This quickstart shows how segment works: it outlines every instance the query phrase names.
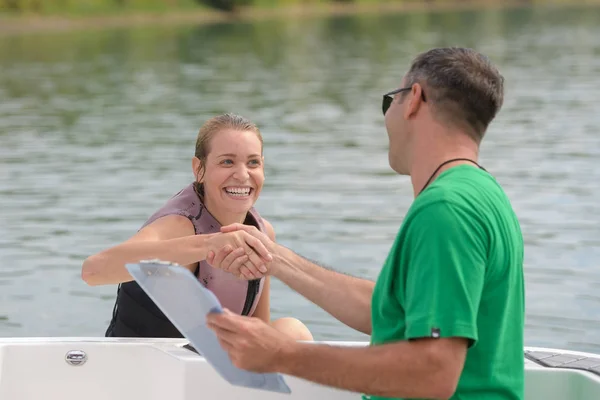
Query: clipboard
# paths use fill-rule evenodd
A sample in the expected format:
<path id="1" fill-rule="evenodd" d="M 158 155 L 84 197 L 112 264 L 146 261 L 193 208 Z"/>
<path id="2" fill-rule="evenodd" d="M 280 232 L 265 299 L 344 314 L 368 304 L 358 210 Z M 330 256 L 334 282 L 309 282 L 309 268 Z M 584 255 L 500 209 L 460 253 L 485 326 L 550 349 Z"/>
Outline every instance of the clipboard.
<path id="1" fill-rule="evenodd" d="M 289 394 L 291 390 L 280 373 L 256 373 L 240 369 L 233 365 L 226 351 L 222 349 L 214 332 L 206 326 L 206 314 L 213 312 L 222 312 L 222 307 L 216 296 L 209 290 L 205 288 L 189 270 L 177 264 L 156 260 L 145 260 L 138 263 L 126 264 L 127 270 L 135 280 L 157 306 L 181 333 L 220 375 L 228 382 L 233 385 Z"/>

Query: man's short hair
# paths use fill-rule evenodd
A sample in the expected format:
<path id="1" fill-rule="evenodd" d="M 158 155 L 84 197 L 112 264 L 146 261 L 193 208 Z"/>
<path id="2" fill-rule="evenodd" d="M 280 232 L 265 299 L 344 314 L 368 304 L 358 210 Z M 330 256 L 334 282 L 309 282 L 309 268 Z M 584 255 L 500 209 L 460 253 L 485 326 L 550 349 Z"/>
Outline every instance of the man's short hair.
<path id="1" fill-rule="evenodd" d="M 414 59 L 408 72 L 405 81 L 407 86 L 417 83 L 421 84 L 428 102 L 432 102 L 432 107 L 435 118 L 442 122 L 455 125 L 461 128 L 479 143 L 482 139 L 490 123 L 502 107 L 504 95 L 504 78 L 487 57 L 472 49 L 452 47 L 446 48 L 436 48 L 420 54 Z"/>

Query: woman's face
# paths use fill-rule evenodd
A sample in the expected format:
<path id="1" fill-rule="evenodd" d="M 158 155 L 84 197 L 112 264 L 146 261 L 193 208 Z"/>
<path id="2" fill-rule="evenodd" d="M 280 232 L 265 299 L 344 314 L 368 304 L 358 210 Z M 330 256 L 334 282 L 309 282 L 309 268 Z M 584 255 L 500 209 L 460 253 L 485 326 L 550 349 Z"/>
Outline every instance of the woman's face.
<path id="1" fill-rule="evenodd" d="M 226 213 L 245 215 L 257 200 L 264 184 L 264 172 L 262 152 L 262 144 L 255 132 L 227 129 L 217 133 L 211 140 L 209 146 L 210 151 L 207 156 L 204 175 L 200 174 L 204 189 L 204 202 L 207 208 L 213 213 L 219 214 Z"/>

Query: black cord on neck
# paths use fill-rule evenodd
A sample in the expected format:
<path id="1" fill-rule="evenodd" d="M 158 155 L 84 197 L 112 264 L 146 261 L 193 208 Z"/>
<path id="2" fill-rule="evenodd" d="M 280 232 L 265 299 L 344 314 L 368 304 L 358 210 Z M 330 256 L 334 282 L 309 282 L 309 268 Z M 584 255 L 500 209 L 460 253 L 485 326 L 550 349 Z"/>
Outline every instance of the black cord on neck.
<path id="1" fill-rule="evenodd" d="M 475 161 L 471 159 L 465 158 L 455 158 L 446 161 L 440 164 L 429 178 L 422 189 L 420 190 L 418 194 L 421 194 L 427 187 L 431 182 L 433 178 L 442 167 L 447 164 L 452 162 L 459 161 L 467 161 L 472 163 L 476 165 L 481 169 L 487 172 L 484 168 Z"/>

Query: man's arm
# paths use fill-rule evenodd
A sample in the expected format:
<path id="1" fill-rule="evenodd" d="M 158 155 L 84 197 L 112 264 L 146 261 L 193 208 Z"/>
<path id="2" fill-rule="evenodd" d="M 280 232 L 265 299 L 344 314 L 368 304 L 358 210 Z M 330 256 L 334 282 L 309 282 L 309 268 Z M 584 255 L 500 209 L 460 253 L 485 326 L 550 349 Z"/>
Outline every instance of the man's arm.
<path id="1" fill-rule="evenodd" d="M 285 374 L 295 376 L 321 384 L 346 390 L 385 397 L 448 399 L 454 394 L 463 368 L 467 349 L 467 341 L 461 338 L 446 338 L 444 339 L 420 339 L 373 346 L 357 347 L 341 347 L 303 343 L 299 343 L 281 358 L 281 363 L 277 370 Z"/>
<path id="2" fill-rule="evenodd" d="M 228 353 L 233 364 L 239 368 L 257 372 L 279 372 L 340 389 L 388 397 L 447 399 L 455 392 L 466 356 L 467 341 L 460 338 L 446 338 L 440 339 L 426 338 L 409 341 L 398 341 L 387 344 L 359 347 L 337 346 L 300 342 L 294 340 L 257 319 L 245 317 L 225 310 L 225 312 L 208 314 L 207 325 L 215 331 L 220 344 Z"/>
<path id="3" fill-rule="evenodd" d="M 333 271 L 318 265 L 298 255 L 289 249 L 274 242 L 254 227 L 241 224 L 234 224 L 222 228 L 223 233 L 243 229 L 259 239 L 273 256 L 273 261 L 269 263 L 269 274 L 275 277 L 295 291 L 324 310 L 343 323 L 350 327 L 366 334 L 371 334 L 371 298 L 374 286 L 374 282 Z M 228 252 L 221 250 L 215 255 L 209 254 L 207 260 L 211 265 L 225 270 L 237 276 L 244 277 L 239 271 L 230 270 L 229 266 L 233 264 L 235 257 L 228 257 Z M 272 226 L 266 222 L 267 231 L 272 230 Z"/>
<path id="4" fill-rule="evenodd" d="M 270 276 L 266 276 L 264 281 L 262 293 L 260 297 L 259 301 L 254 312 L 252 316 L 256 317 L 261 319 L 267 323 L 271 323 L 271 316 L 270 299 L 271 295 L 270 286 Z M 270 240 L 275 241 L 276 237 L 275 232 L 271 224 L 265 219 L 262 220 L 267 228 L 266 233 Z"/>
<path id="5" fill-rule="evenodd" d="M 346 325 L 363 333 L 371 334 L 371 299 L 373 292 L 374 282 L 333 271 L 313 263 L 281 245 L 276 245 L 277 247 L 271 267 L 270 274 L 280 280 L 292 289 L 318 306 Z"/>

